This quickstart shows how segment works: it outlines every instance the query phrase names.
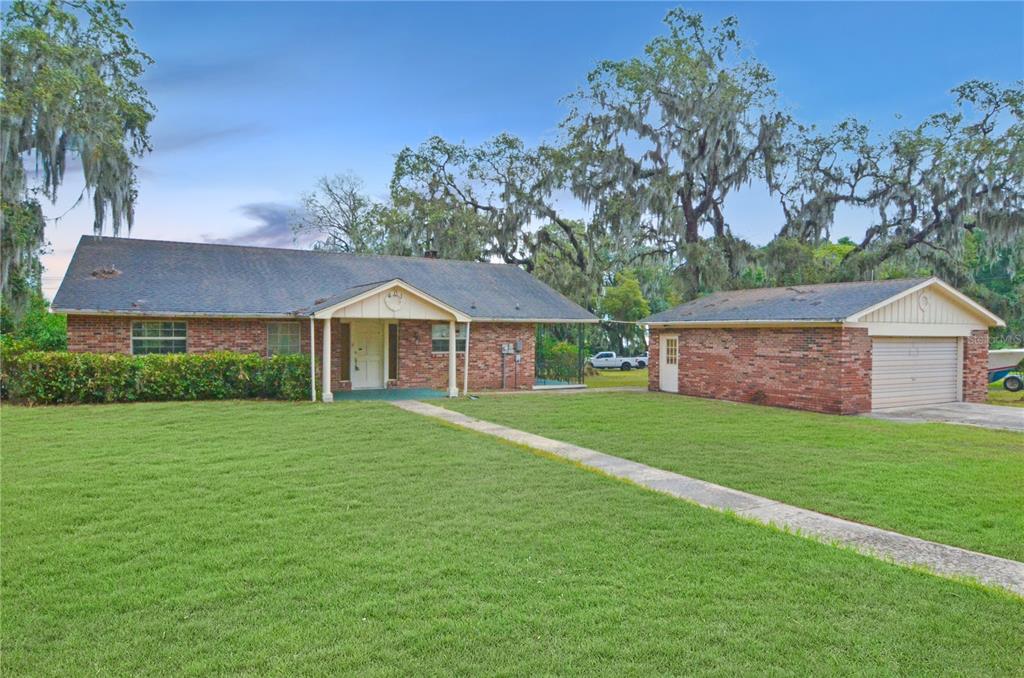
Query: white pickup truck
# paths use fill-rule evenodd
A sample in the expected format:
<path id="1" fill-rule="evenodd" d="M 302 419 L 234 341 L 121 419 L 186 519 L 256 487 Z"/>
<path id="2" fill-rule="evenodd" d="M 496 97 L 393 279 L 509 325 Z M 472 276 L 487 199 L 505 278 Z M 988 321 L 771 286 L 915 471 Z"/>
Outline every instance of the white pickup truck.
<path id="1" fill-rule="evenodd" d="M 641 369 L 646 367 L 648 362 L 647 351 L 640 356 L 632 357 L 618 356 L 615 352 L 605 351 L 596 354 L 587 361 L 590 366 L 599 369 L 613 369 L 628 370 L 636 368 Z"/>

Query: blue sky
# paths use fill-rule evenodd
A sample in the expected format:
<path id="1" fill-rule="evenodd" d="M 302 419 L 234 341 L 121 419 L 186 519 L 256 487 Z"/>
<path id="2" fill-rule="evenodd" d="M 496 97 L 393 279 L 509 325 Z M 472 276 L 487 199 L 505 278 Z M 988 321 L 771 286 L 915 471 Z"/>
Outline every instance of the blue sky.
<path id="1" fill-rule="evenodd" d="M 506 130 L 530 142 L 553 141 L 565 110 L 559 99 L 577 88 L 597 60 L 637 56 L 647 41 L 662 31 L 661 19 L 672 4 L 550 4 L 149 3 L 128 4 L 137 42 L 157 60 L 143 79 L 158 110 L 152 129 L 154 152 L 142 160 L 135 237 L 295 246 L 287 229 L 288 214 L 319 176 L 351 171 L 362 178 L 370 194 L 384 196 L 396 152 L 434 135 L 475 143 Z M 949 88 L 972 77 L 1010 82 L 1024 77 L 1024 3 L 686 3 L 712 21 L 734 13 L 750 52 L 773 70 L 785 104 L 803 121 L 828 126 L 852 114 L 882 129 L 915 122 L 950 105 Z M 54 293 L 80 234 L 91 232 L 91 207 L 87 201 L 49 228 L 53 251 L 44 258 L 46 292 Z M 758 190 L 738 194 L 727 215 L 736 234 L 763 244 L 778 226 L 778 207 Z M 50 215 L 62 214 L 81 190 L 69 176 L 58 205 L 46 208 Z M 847 218 L 836 234 L 859 234 L 856 219 Z"/>

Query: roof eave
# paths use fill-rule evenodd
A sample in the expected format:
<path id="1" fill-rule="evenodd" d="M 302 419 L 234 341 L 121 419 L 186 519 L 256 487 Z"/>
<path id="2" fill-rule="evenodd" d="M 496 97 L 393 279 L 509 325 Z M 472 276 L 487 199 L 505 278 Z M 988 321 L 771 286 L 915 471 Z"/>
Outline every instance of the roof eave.
<path id="1" fill-rule="evenodd" d="M 519 323 L 558 324 L 596 324 L 600 322 L 600 319 L 595 317 L 589 319 L 573 318 L 514 318 L 492 317 L 472 317 L 470 322 L 496 322 Z"/>
<path id="2" fill-rule="evenodd" d="M 708 320 L 694 321 L 676 320 L 654 321 L 639 321 L 639 323 L 650 327 L 674 326 L 693 327 L 738 327 L 751 326 L 755 327 L 768 326 L 831 326 L 843 324 L 844 320 L 840 318 L 833 318 L 829 319 L 775 319 L 739 320 Z"/>
<path id="3" fill-rule="evenodd" d="M 298 319 L 318 316 L 311 312 L 289 313 L 243 313 L 221 312 L 193 312 L 166 310 L 134 310 L 112 309 L 84 309 L 64 307 L 51 307 L 50 312 L 58 314 L 112 316 L 155 317 L 247 318 L 254 319 Z M 496 322 L 519 323 L 568 324 L 595 324 L 600 322 L 598 318 L 586 319 L 564 318 L 524 318 L 502 317 L 479 317 L 466 316 L 458 322 Z"/>
<path id="4" fill-rule="evenodd" d="M 170 310 L 148 310 L 134 309 L 130 310 L 118 309 L 85 309 L 62 307 L 51 307 L 50 312 L 57 314 L 78 315 L 121 316 L 144 317 L 162 317 L 166 318 L 177 317 L 228 318 L 275 319 L 297 319 L 301 317 L 307 317 L 303 314 L 287 313 L 269 313 L 249 312 L 245 313 L 231 312 L 197 312 Z"/>

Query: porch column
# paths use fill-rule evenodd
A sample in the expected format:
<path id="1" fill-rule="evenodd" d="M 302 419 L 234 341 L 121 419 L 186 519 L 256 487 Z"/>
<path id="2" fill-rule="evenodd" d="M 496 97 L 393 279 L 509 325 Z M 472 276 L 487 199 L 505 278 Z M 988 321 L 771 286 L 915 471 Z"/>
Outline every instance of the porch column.
<path id="1" fill-rule="evenodd" d="M 323 402 L 333 402 L 333 394 L 331 386 L 331 317 L 324 318 L 323 327 L 322 377 L 322 398 Z"/>
<path id="2" fill-rule="evenodd" d="M 456 333 L 456 323 L 454 319 L 449 321 L 449 358 L 448 393 L 448 397 L 453 398 L 458 397 L 457 370 Z"/>
<path id="3" fill-rule="evenodd" d="M 463 395 L 468 395 L 469 369 L 470 332 L 470 322 L 467 321 L 465 325 L 466 330 L 465 335 L 464 367 L 463 391 Z"/>
<path id="4" fill-rule="evenodd" d="M 315 345 L 315 319 L 311 314 L 309 326 L 310 371 L 311 387 L 310 393 L 312 402 L 315 402 L 316 384 L 315 386 L 316 372 Z"/>

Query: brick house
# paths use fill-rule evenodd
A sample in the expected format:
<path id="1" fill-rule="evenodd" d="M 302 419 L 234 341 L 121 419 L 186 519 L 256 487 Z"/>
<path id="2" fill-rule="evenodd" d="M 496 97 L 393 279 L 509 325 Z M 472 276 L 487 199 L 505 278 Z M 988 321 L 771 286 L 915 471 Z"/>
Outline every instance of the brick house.
<path id="1" fill-rule="evenodd" d="M 53 311 L 67 314 L 69 351 L 136 354 L 226 350 L 258 354 L 311 353 L 314 383 L 318 374 L 324 401 L 333 400 L 333 392 L 354 389 L 424 388 L 442 390 L 452 397 L 462 391 L 486 389 L 528 389 L 534 386 L 536 324 L 543 323 L 595 323 L 597 318 L 517 267 L 508 265 L 446 260 L 428 257 L 366 256 L 323 252 L 85 236 L 81 239 L 53 303 Z"/>
<path id="2" fill-rule="evenodd" d="M 718 292 L 641 320 L 650 330 L 650 390 L 848 415 L 886 408 L 958 401 L 984 402 L 987 394 L 988 328 L 1006 324 L 999 318 L 938 278 L 929 278 L 800 286 Z"/>

